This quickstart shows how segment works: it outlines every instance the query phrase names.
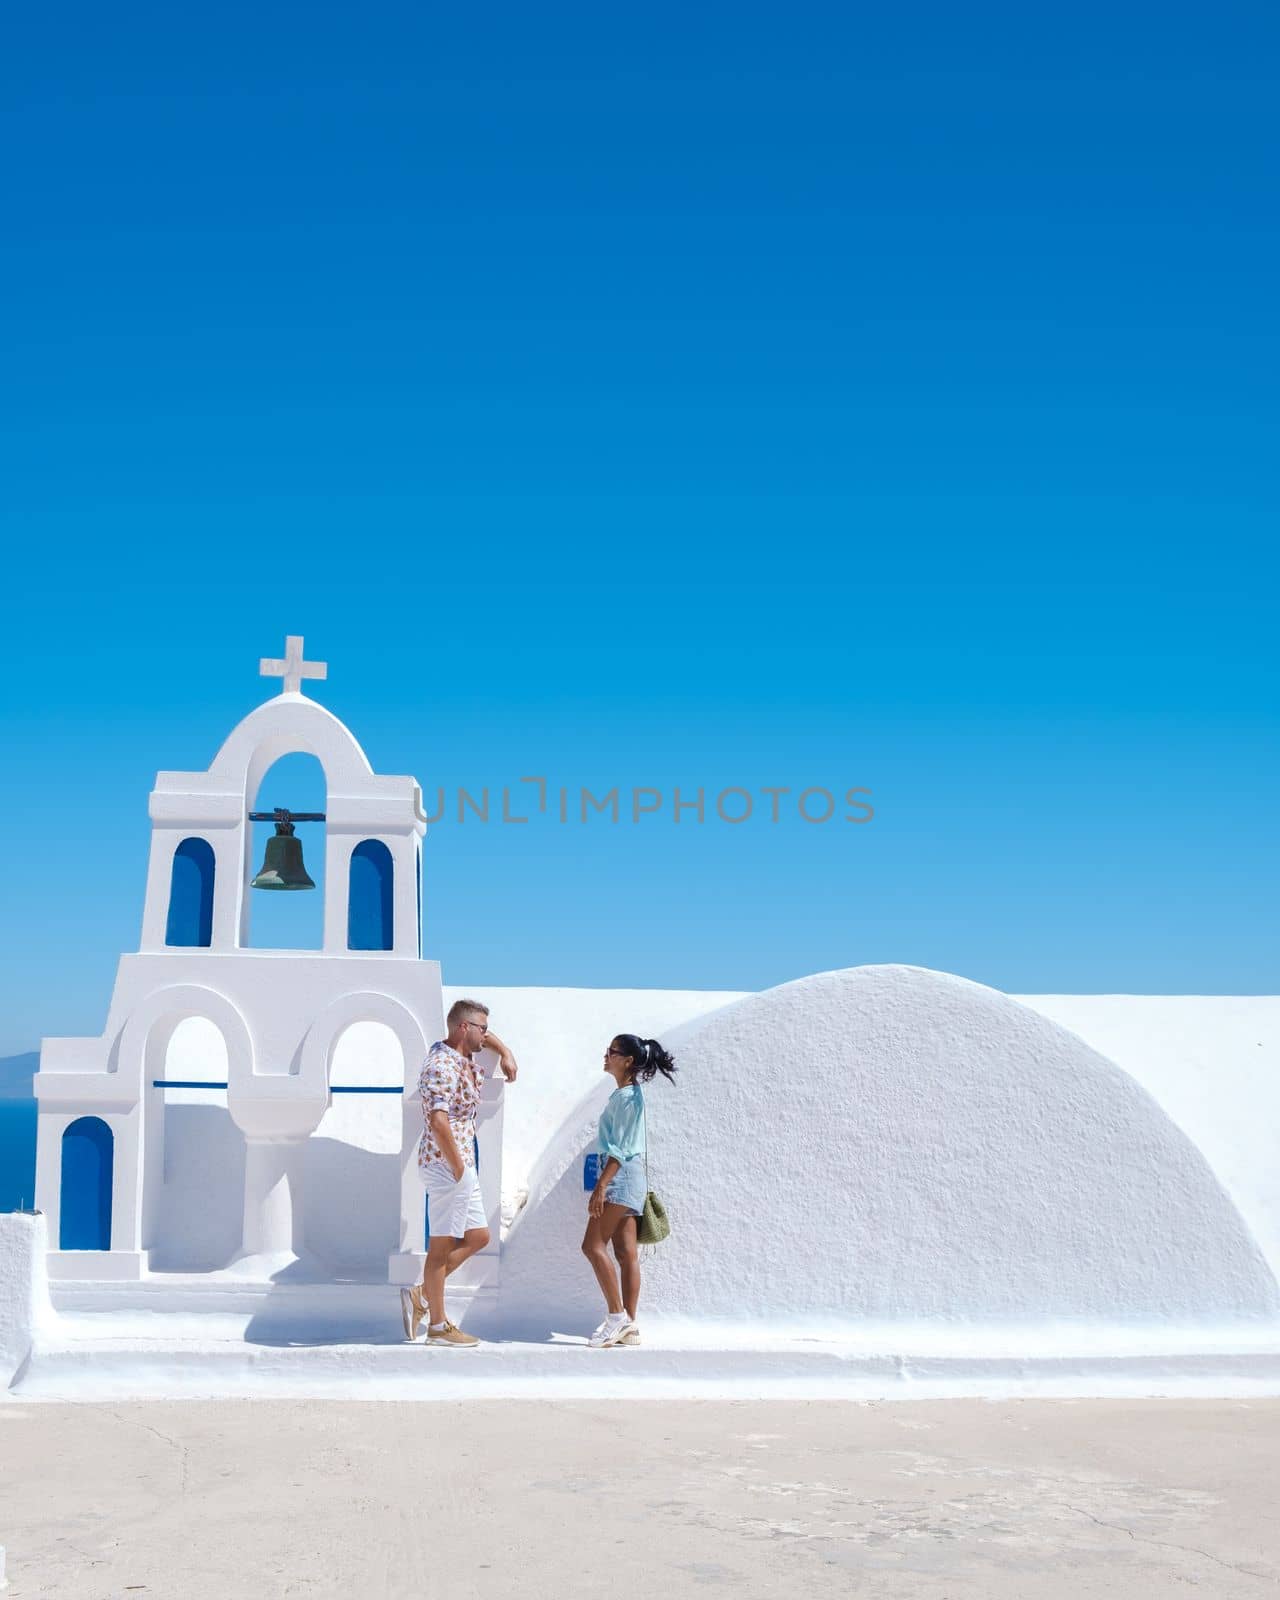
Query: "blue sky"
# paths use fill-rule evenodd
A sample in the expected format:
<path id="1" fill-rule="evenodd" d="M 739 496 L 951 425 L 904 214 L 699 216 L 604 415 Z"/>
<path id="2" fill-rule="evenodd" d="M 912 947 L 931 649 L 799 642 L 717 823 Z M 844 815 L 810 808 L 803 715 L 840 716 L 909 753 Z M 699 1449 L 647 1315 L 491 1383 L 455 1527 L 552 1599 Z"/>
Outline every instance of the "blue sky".
<path id="1" fill-rule="evenodd" d="M 0 91 L 6 149 L 0 474 L 8 579 L 0 603 L 7 866 L 0 1052 L 102 1027 L 117 953 L 138 943 L 150 787 L 158 768 L 206 767 L 228 729 L 267 692 L 256 665 L 297 631 L 331 672 L 316 693 L 361 739 L 375 767 L 457 791 L 544 773 L 553 786 L 871 788 L 871 824 L 673 824 L 439 824 L 426 845 L 426 947 L 450 981 L 755 988 L 829 966 L 903 960 L 955 971 L 1011 991 L 1273 992 L 1277 957 L 1275 555 L 1280 20 L 1272 7 L 649 7 L 643 9 L 549 7 L 218 10 L 48 8 L 10 23 Z"/>

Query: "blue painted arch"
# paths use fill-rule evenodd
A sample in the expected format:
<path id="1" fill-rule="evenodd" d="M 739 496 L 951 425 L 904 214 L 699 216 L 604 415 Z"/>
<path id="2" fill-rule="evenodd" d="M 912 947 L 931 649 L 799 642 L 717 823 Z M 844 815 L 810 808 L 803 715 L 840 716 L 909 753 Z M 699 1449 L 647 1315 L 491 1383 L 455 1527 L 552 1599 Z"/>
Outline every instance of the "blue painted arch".
<path id="1" fill-rule="evenodd" d="M 59 1247 L 64 1250 L 109 1250 L 111 1243 L 113 1158 L 113 1137 L 109 1127 L 101 1118 L 86 1116 L 75 1120 L 64 1131 L 61 1143 L 61 1170 Z"/>
<path id="2" fill-rule="evenodd" d="M 183 839 L 174 852 L 166 930 L 166 945 L 177 947 L 208 947 L 211 943 L 215 870 L 214 850 L 207 840 L 194 836 Z"/>
<path id="3" fill-rule="evenodd" d="M 393 946 L 393 903 L 394 865 L 389 847 L 380 840 L 368 839 L 358 844 L 352 852 L 350 863 L 348 913 L 348 948 L 354 950 L 391 950 Z"/>

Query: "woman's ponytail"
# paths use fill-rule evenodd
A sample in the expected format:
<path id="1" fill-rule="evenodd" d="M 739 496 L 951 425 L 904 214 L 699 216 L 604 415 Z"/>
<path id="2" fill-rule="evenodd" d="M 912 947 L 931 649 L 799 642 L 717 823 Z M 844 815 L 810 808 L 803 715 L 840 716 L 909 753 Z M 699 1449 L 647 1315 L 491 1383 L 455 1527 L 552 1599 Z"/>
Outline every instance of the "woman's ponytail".
<path id="1" fill-rule="evenodd" d="M 621 1049 L 636 1062 L 631 1073 L 631 1082 L 646 1083 L 660 1073 L 669 1081 L 673 1079 L 676 1069 L 673 1058 L 656 1039 L 645 1039 L 633 1034 L 617 1035 Z"/>

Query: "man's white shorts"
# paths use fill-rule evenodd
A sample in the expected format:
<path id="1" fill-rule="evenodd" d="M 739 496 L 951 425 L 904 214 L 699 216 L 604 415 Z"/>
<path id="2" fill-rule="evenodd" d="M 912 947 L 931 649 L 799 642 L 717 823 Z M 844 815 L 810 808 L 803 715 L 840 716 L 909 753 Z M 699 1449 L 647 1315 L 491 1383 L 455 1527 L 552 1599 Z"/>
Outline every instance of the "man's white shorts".
<path id="1" fill-rule="evenodd" d="M 447 1164 L 434 1163 L 422 1170 L 422 1177 L 428 1200 L 428 1222 L 430 1236 L 448 1236 L 461 1239 L 469 1229 L 484 1229 L 487 1224 L 477 1173 L 473 1167 L 466 1167 L 461 1179 L 455 1180 Z"/>

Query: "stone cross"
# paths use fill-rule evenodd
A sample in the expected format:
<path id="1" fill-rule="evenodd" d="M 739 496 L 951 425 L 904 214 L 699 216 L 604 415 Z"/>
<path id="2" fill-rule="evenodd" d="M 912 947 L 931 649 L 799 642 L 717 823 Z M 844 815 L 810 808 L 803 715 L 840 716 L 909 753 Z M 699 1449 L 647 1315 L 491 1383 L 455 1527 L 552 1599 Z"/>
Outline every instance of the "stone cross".
<path id="1" fill-rule="evenodd" d="M 286 656 L 283 660 L 264 658 L 260 659 L 260 675 L 282 677 L 284 693 L 300 692 L 300 683 L 303 678 L 323 680 L 327 678 L 327 663 L 317 662 L 308 662 L 303 659 L 303 636 L 286 636 Z"/>

